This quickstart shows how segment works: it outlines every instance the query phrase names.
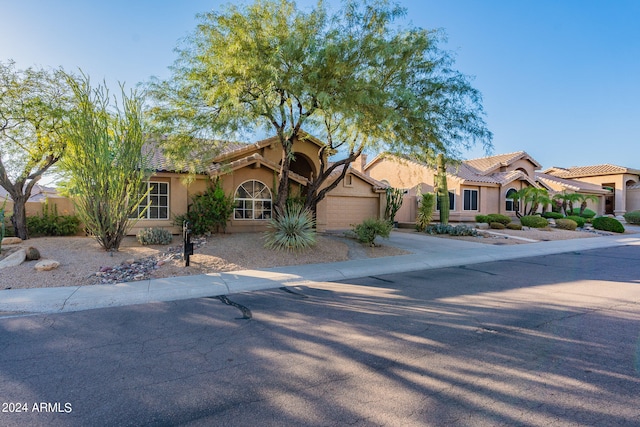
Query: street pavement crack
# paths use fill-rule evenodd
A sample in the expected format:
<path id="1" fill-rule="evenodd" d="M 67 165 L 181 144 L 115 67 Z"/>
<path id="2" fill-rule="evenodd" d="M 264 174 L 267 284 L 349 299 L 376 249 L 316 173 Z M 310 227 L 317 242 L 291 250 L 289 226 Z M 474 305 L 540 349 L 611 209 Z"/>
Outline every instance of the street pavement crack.
<path id="1" fill-rule="evenodd" d="M 241 319 L 250 319 L 252 318 L 252 314 L 249 308 L 230 300 L 229 299 L 228 297 L 224 295 L 219 295 L 221 296 L 209 297 L 210 298 L 217 299 L 224 303 L 224 304 L 232 306 L 237 308 L 242 312 L 243 316 Z"/>
<path id="2" fill-rule="evenodd" d="M 72 294 L 67 297 L 63 303 L 59 311 L 64 311 L 64 309 L 66 305 L 69 300 L 80 288 L 81 287 L 76 287 L 76 288 L 72 293 Z"/>

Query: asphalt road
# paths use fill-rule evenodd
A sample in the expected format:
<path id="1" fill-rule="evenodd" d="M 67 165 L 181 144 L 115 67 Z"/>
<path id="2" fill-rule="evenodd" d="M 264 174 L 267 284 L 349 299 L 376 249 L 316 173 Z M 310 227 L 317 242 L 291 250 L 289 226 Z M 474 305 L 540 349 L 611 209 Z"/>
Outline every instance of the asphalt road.
<path id="1" fill-rule="evenodd" d="M 640 247 L 632 246 L 358 279 L 342 283 L 312 283 L 292 289 L 296 293 L 274 290 L 232 295 L 229 300 L 249 309 L 253 315 L 213 298 L 95 310 L 55 315 L 0 319 L 0 426 L 207 425 L 242 426 L 373 426 L 639 426 L 640 418 Z"/>

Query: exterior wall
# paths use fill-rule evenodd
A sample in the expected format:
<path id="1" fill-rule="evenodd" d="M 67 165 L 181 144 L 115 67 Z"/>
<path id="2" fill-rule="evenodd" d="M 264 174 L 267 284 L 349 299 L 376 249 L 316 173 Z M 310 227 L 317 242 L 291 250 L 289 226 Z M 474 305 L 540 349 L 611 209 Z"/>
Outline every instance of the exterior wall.
<path id="1" fill-rule="evenodd" d="M 514 162 L 506 168 L 506 171 L 518 170 L 522 170 L 526 173 L 528 177 L 533 179 L 535 176 L 535 170 L 536 166 L 529 161 L 530 160 L 521 159 Z"/>
<path id="2" fill-rule="evenodd" d="M 360 223 L 366 219 L 373 218 L 382 218 L 385 205 L 385 192 L 373 192 L 371 185 L 354 175 L 348 173 L 344 180 L 318 204 L 316 215 L 316 224 L 318 231 L 351 229 L 353 225 Z"/>
<path id="3" fill-rule="evenodd" d="M 173 224 L 174 216 L 186 213 L 191 199 L 195 195 L 200 194 L 206 191 L 210 181 L 208 176 L 202 175 L 197 175 L 193 181 L 189 183 L 185 182 L 186 175 L 182 174 L 161 172 L 152 176 L 148 181 L 157 182 L 165 182 L 169 184 L 169 208 L 170 214 L 168 220 L 160 219 L 143 219 L 136 221 L 129 231 L 127 235 L 135 235 L 140 229 L 147 228 L 164 228 L 169 230 L 174 234 L 182 234 L 181 226 L 177 226 Z"/>
<path id="4" fill-rule="evenodd" d="M 638 210 L 640 210 L 640 189 L 630 189 L 632 190 L 627 190 L 627 212 Z"/>
<path id="5" fill-rule="evenodd" d="M 627 206 L 628 197 L 626 188 L 628 183 L 635 183 L 639 182 L 640 178 L 638 175 L 626 174 L 619 174 L 615 175 L 608 175 L 588 177 L 572 178 L 576 180 L 590 183 L 600 185 L 611 183 L 615 183 L 615 196 L 614 215 L 620 216 L 630 210 Z M 604 208 L 595 211 L 600 214 L 604 212 Z M 630 202 L 635 204 L 635 201 Z"/>

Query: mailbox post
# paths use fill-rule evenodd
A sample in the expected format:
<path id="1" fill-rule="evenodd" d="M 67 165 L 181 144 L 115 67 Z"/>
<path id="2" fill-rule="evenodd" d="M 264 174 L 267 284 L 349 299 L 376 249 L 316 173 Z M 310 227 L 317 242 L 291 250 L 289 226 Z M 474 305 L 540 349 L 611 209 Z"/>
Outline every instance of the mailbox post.
<path id="1" fill-rule="evenodd" d="M 189 227 L 189 222 L 184 220 L 183 225 L 183 256 L 185 261 L 185 265 L 187 268 L 190 264 L 190 256 L 193 255 L 193 244 L 191 241 L 191 231 Z"/>

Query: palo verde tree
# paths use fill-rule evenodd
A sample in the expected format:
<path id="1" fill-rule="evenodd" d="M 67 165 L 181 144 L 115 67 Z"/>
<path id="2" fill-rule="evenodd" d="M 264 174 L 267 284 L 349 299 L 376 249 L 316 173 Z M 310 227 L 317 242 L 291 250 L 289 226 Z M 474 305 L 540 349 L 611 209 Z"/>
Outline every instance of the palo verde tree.
<path id="1" fill-rule="evenodd" d="M 92 88 L 88 76 L 80 80 L 68 79 L 74 95 L 75 112 L 70 117 L 67 133 L 69 144 L 60 166 L 66 175 L 65 188 L 73 198 L 77 213 L 89 232 L 105 250 L 117 251 L 123 237 L 141 213 L 138 208 L 145 198 L 144 183 L 147 177 L 146 162 L 143 152 L 145 137 L 143 130 L 142 98 L 134 91 L 127 95 L 122 86 L 121 107 L 112 104 L 107 90 L 103 85 Z"/>
<path id="2" fill-rule="evenodd" d="M 16 237 L 27 239 L 26 215 L 25 204 L 30 197 L 34 186 L 51 167 L 59 161 L 64 152 L 67 142 L 63 131 L 66 125 L 70 107 L 70 92 L 65 74 L 62 70 L 49 70 L 29 68 L 25 70 L 16 70 L 14 62 L 0 63 L 0 184 L 9 194 L 14 203 L 11 220 Z"/>
<path id="3" fill-rule="evenodd" d="M 178 50 L 179 56 L 172 68 L 172 75 L 167 81 L 152 80 L 147 87 L 153 101 L 149 110 L 156 132 L 168 135 L 164 153 L 187 160 L 194 151 L 202 151 L 202 139 L 228 139 L 238 131 L 265 132 L 277 135 L 282 153 L 278 177 L 276 207 L 283 212 L 288 195 L 290 165 L 295 158 L 294 141 L 306 137 L 303 129 L 324 142 L 318 151 L 320 169 L 307 186 L 305 206 L 311 209 L 344 178 L 351 163 L 368 147 L 383 148 L 392 152 L 417 153 L 424 157 L 442 152 L 453 158 L 458 148 L 480 142 L 489 148 L 491 135 L 484 124 L 480 93 L 470 85 L 468 78 L 452 68 L 453 59 L 438 47 L 443 38 L 440 32 L 397 25 L 407 10 L 383 0 L 361 1 L 347 0 L 341 10 L 331 15 L 321 0 L 310 12 L 301 12 L 290 0 L 258 0 L 249 6 L 230 5 L 221 11 L 202 14 L 196 32 Z"/>

